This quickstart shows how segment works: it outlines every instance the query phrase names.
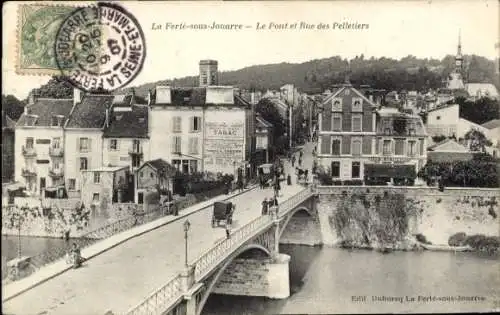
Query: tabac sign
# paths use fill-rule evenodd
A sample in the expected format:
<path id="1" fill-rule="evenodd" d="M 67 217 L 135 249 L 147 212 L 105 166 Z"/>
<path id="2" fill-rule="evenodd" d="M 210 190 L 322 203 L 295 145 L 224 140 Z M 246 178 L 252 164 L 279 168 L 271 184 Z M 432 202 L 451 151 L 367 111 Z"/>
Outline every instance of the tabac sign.
<path id="1" fill-rule="evenodd" d="M 231 123 L 221 122 L 206 122 L 206 138 L 211 139 L 228 139 L 235 140 L 239 139 L 243 140 L 244 136 L 244 126 L 243 122 L 235 122 Z"/>

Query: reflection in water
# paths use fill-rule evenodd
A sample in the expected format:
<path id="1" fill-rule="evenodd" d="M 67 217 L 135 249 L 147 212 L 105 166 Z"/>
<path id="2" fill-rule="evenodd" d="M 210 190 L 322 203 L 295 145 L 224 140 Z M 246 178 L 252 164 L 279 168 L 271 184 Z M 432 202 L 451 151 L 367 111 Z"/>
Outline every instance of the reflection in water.
<path id="1" fill-rule="evenodd" d="M 364 250 L 355 250 L 351 251 L 334 248 L 291 245 L 281 245 L 281 252 L 291 255 L 290 268 L 290 276 L 291 296 L 285 300 L 274 300 L 257 297 L 244 297 L 212 294 L 208 300 L 203 311 L 203 315 L 228 314 L 274 314 L 325 313 L 425 312 L 478 311 L 492 310 L 494 303 L 492 298 L 500 295 L 500 279 L 498 273 L 498 260 L 469 253 L 425 252 L 395 252 L 388 254 Z M 449 302 L 440 301 L 428 302 L 418 301 L 418 296 L 481 296 L 487 299 L 483 302 Z M 373 301 L 371 296 L 382 297 L 398 297 L 393 301 Z M 366 302 L 353 302 L 353 296 L 366 296 Z M 415 298 L 415 302 L 405 301 L 406 296 Z"/>

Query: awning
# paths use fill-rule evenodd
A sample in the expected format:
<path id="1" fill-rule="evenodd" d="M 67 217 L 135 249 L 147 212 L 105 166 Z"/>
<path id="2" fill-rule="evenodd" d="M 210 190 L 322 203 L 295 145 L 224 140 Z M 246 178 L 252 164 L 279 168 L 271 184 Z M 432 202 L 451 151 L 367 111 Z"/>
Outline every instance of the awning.
<path id="1" fill-rule="evenodd" d="M 364 173 L 366 177 L 374 177 L 378 178 L 382 177 L 395 178 L 412 178 L 412 179 L 416 178 L 416 173 L 414 165 L 399 164 L 365 164 Z"/>
<path id="2" fill-rule="evenodd" d="M 10 184 L 6 187 L 8 191 L 14 191 L 22 189 L 26 189 L 25 185 L 20 183 L 12 183 L 14 184 Z"/>

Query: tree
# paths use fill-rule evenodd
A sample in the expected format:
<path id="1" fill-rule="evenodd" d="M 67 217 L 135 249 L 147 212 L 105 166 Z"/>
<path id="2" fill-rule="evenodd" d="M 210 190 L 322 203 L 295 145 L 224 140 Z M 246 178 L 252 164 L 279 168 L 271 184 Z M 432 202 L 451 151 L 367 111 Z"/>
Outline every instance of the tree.
<path id="1" fill-rule="evenodd" d="M 281 152 L 285 149 L 287 144 L 286 137 L 284 136 L 287 131 L 286 124 L 280 114 L 273 102 L 269 99 L 265 98 L 260 100 L 257 104 L 255 109 L 257 113 L 261 115 L 263 119 L 267 121 L 273 125 L 273 142 L 275 145 L 275 151 Z"/>
<path id="2" fill-rule="evenodd" d="M 24 110 L 25 103 L 16 98 L 15 96 L 11 95 L 2 95 L 2 110 L 12 119 L 16 121 L 17 121 L 22 114 Z"/>
<path id="3" fill-rule="evenodd" d="M 460 117 L 461 117 L 477 124 L 482 124 L 490 120 L 500 118 L 500 105 L 499 101 L 486 98 L 482 98 L 473 102 L 474 101 L 469 101 L 462 97 L 456 97 L 456 103 L 458 103 L 460 108 Z"/>
<path id="4" fill-rule="evenodd" d="M 483 133 L 478 130 L 474 129 L 470 129 L 464 136 L 465 140 L 470 140 L 470 144 L 469 149 L 474 152 L 484 152 L 486 146 L 490 146 L 492 145 L 491 141 L 489 141 Z"/>
<path id="5" fill-rule="evenodd" d="M 41 86 L 36 92 L 38 97 L 49 98 L 73 98 L 73 85 L 66 80 L 63 76 L 53 76 L 46 84 Z"/>

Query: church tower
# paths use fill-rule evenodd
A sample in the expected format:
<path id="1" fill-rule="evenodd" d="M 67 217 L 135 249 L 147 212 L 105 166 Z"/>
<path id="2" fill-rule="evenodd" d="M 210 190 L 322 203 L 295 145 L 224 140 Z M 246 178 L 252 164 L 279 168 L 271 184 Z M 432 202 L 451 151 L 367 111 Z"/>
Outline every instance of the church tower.
<path id="1" fill-rule="evenodd" d="M 451 90 L 460 90 L 465 89 L 465 85 L 463 79 L 464 67 L 462 51 L 461 40 L 461 35 L 459 30 L 458 44 L 457 49 L 457 53 L 455 57 L 455 66 L 454 70 L 450 73 L 447 84 L 447 88 Z"/>
<path id="2" fill-rule="evenodd" d="M 461 43 L 461 35 L 459 30 L 459 32 L 457 52 L 455 59 L 455 72 L 459 73 L 463 73 L 463 59 Z"/>

